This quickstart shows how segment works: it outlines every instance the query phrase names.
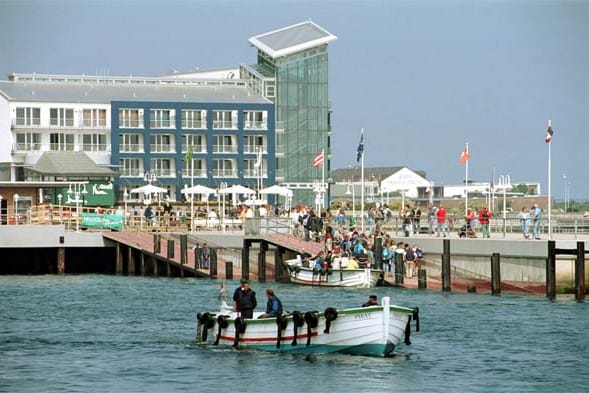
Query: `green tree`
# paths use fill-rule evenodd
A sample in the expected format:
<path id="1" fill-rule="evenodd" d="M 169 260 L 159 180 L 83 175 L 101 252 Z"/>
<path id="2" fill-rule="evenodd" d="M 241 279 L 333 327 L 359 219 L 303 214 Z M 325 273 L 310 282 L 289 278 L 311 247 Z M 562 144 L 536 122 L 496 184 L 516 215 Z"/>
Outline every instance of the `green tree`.
<path id="1" fill-rule="evenodd" d="M 523 184 L 516 185 L 518 186 L 513 187 L 511 191 L 514 192 L 521 193 L 524 195 L 528 195 L 529 193 L 529 188 L 527 185 Z"/>

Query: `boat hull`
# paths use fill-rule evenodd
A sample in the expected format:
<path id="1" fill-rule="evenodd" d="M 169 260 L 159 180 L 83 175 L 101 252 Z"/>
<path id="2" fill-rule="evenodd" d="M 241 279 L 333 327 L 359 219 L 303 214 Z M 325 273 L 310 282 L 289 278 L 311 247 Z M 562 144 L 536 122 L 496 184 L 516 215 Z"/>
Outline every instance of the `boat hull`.
<path id="1" fill-rule="evenodd" d="M 390 298 L 383 298 L 383 305 L 370 307 L 339 310 L 328 308 L 323 312 L 312 311 L 304 313 L 294 312 L 281 318 L 250 319 L 242 320 L 232 313 L 224 311 L 217 313 L 208 313 L 207 319 L 200 312 L 197 327 L 197 343 L 238 348 L 252 348 L 273 352 L 286 352 L 301 355 L 339 353 L 369 356 L 386 356 L 391 354 L 400 343 L 408 343 L 406 332 L 410 327 L 409 321 L 416 318 L 416 309 L 390 305 Z"/>
<path id="2" fill-rule="evenodd" d="M 299 261 L 295 260 L 290 260 L 285 262 L 288 269 L 289 277 L 290 282 L 301 285 L 335 287 L 346 287 L 367 288 L 376 287 L 383 278 L 383 270 L 366 268 L 364 269 L 330 269 L 327 273 L 318 271 L 314 269 L 301 266 Z"/>

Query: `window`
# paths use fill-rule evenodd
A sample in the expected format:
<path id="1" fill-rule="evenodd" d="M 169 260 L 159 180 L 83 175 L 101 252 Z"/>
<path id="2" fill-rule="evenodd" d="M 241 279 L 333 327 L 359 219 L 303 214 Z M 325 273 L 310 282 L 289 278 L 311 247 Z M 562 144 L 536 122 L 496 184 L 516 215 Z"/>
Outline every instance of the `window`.
<path id="1" fill-rule="evenodd" d="M 56 133 L 50 133 L 50 150 L 55 151 L 74 151 L 74 134 Z"/>
<path id="2" fill-rule="evenodd" d="M 103 127 L 107 127 L 107 116 L 106 109 L 83 109 L 82 122 L 83 127 L 96 127 L 94 128 Z"/>
<path id="3" fill-rule="evenodd" d="M 175 110 L 152 109 L 150 112 L 150 128 L 175 128 Z"/>
<path id="4" fill-rule="evenodd" d="M 83 146 L 83 151 L 107 151 L 107 134 L 85 134 L 82 136 Z"/>
<path id="5" fill-rule="evenodd" d="M 194 171 L 194 177 L 201 177 L 207 178 L 207 174 L 206 159 L 193 159 L 193 164 L 189 161 L 183 160 L 183 169 L 182 176 L 189 178 L 191 177 L 192 169 L 192 164 Z"/>
<path id="6" fill-rule="evenodd" d="M 206 140 L 206 136 L 201 134 L 183 134 L 182 137 L 182 153 L 188 152 L 190 146 L 192 148 L 194 153 L 206 153 L 207 151 Z"/>
<path id="7" fill-rule="evenodd" d="M 237 153 L 237 146 L 235 142 L 235 136 L 231 135 L 213 135 L 213 153 Z"/>
<path id="8" fill-rule="evenodd" d="M 174 160 L 168 159 L 155 158 L 151 160 L 151 172 L 155 173 L 156 177 L 174 177 Z"/>
<path id="9" fill-rule="evenodd" d="M 213 159 L 213 177 L 237 177 L 236 161 L 231 159 Z"/>
<path id="10" fill-rule="evenodd" d="M 20 151 L 40 150 L 41 144 L 41 137 L 40 133 L 16 133 L 16 143 L 15 150 Z"/>
<path id="11" fill-rule="evenodd" d="M 16 110 L 16 120 L 15 124 L 18 126 L 40 126 L 40 108 L 26 107 L 17 107 Z"/>
<path id="12" fill-rule="evenodd" d="M 74 113 L 73 109 L 61 108 L 50 108 L 50 126 L 72 127 L 74 124 Z"/>
<path id="13" fill-rule="evenodd" d="M 213 111 L 214 115 L 213 126 L 214 129 L 237 129 L 237 111 Z"/>
<path id="14" fill-rule="evenodd" d="M 128 134 L 120 134 L 120 152 L 143 152 L 144 150 L 143 142 L 143 138 L 141 134 Z"/>
<path id="15" fill-rule="evenodd" d="M 119 109 L 119 128 L 144 128 L 143 110 L 139 109 Z"/>
<path id="16" fill-rule="evenodd" d="M 267 153 L 267 149 L 266 136 L 260 135 L 245 135 L 244 138 L 244 153 L 249 154 L 254 154 L 260 152 Z"/>
<path id="17" fill-rule="evenodd" d="M 130 177 L 143 177 L 144 168 L 143 163 L 143 159 L 137 158 L 123 158 L 119 160 L 120 168 L 120 175 Z"/>
<path id="18" fill-rule="evenodd" d="M 182 110 L 182 128 L 187 129 L 207 129 L 206 114 L 206 110 Z"/>
<path id="19" fill-rule="evenodd" d="M 153 153 L 165 153 L 174 152 L 174 140 L 172 135 L 168 134 L 151 134 L 150 137 L 150 151 Z"/>
<path id="20" fill-rule="evenodd" d="M 267 130 L 267 111 L 244 111 L 244 129 L 262 129 Z"/>
<path id="21" fill-rule="evenodd" d="M 247 178 L 257 178 L 262 177 L 267 178 L 267 160 L 262 159 L 260 165 L 258 165 L 258 161 L 256 157 L 256 159 L 248 159 L 244 160 L 244 171 L 243 176 Z"/>

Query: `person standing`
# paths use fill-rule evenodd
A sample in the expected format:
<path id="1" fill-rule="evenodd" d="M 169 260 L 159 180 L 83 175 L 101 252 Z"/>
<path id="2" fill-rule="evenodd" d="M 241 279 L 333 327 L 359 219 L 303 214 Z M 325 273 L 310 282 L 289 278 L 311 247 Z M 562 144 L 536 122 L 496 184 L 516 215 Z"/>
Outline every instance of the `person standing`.
<path id="1" fill-rule="evenodd" d="M 433 203 L 429 203 L 428 210 L 428 222 L 430 234 L 433 235 L 435 232 L 435 227 L 437 208 Z"/>
<path id="2" fill-rule="evenodd" d="M 421 211 L 419 205 L 416 204 L 413 209 L 414 213 L 413 223 L 414 225 L 414 233 L 418 235 L 421 231 L 421 227 L 420 220 L 422 212 Z"/>
<path id="3" fill-rule="evenodd" d="M 265 313 L 258 318 L 264 318 L 275 317 L 283 313 L 283 307 L 281 302 L 272 289 L 266 289 L 267 300 L 267 304 Z"/>
<path id="4" fill-rule="evenodd" d="M 520 225 L 522 233 L 525 239 L 529 239 L 529 234 L 530 214 L 526 208 L 522 207 L 521 211 L 518 213 L 517 217 L 520 221 Z"/>
<path id="5" fill-rule="evenodd" d="M 446 222 L 446 211 L 442 203 L 439 207 L 436 212 L 437 226 L 437 237 L 441 236 L 440 235 L 440 232 L 442 232 L 444 237 L 446 237 L 448 233 L 448 228 Z"/>
<path id="6" fill-rule="evenodd" d="M 241 285 L 235 291 L 233 297 L 233 311 L 240 313 L 240 316 L 247 319 L 253 319 L 253 312 L 257 305 L 256 296 L 255 292 L 250 288 L 249 283 L 246 279 L 242 279 L 240 282 Z"/>
<path id="7" fill-rule="evenodd" d="M 202 268 L 207 269 L 209 269 L 210 265 L 210 250 L 205 242 L 203 245 L 201 251 L 201 264 Z"/>
<path id="8" fill-rule="evenodd" d="M 483 207 L 480 211 L 478 216 L 479 222 L 481 225 L 483 238 L 490 238 L 490 220 L 492 216 L 492 214 L 488 209 L 487 207 Z"/>
<path id="9" fill-rule="evenodd" d="M 537 204 L 534 204 L 530 214 L 531 218 L 533 222 L 533 233 L 534 239 L 539 240 L 540 240 L 539 231 L 540 233 L 540 226 L 542 215 L 542 211 L 538 206 Z"/>

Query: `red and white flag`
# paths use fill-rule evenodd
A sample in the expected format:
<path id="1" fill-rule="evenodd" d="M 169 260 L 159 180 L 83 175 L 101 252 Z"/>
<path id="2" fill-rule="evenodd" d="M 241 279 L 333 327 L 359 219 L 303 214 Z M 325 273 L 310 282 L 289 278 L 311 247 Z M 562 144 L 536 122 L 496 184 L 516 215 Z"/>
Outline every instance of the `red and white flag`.
<path id="1" fill-rule="evenodd" d="M 460 156 L 459 162 L 462 163 L 466 163 L 469 159 L 471 156 L 469 153 L 468 148 L 468 144 L 466 144 Z"/>
<path id="2" fill-rule="evenodd" d="M 318 168 L 319 168 L 323 167 L 324 163 L 324 151 L 322 150 L 314 159 L 313 163 L 313 167 Z"/>
<path id="3" fill-rule="evenodd" d="M 553 130 L 551 126 L 551 122 L 550 121 L 546 132 L 545 141 L 546 143 L 550 143 L 552 138 L 553 132 Z"/>

